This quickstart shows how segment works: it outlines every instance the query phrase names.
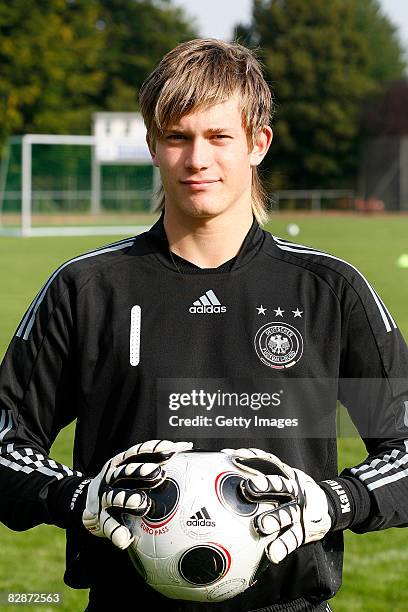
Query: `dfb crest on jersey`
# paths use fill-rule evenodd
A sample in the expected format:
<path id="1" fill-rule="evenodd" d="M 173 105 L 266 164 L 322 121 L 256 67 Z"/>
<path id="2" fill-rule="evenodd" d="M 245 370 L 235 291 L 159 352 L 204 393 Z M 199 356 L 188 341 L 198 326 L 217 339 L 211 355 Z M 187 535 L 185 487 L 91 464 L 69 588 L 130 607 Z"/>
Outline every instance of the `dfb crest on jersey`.
<path id="1" fill-rule="evenodd" d="M 270 367 L 276 369 L 290 368 L 297 363 L 301 357 L 303 352 L 303 339 L 299 331 L 291 325 L 281 322 L 270 322 L 265 324 L 257 331 L 254 341 L 256 352 L 261 362 Z"/>

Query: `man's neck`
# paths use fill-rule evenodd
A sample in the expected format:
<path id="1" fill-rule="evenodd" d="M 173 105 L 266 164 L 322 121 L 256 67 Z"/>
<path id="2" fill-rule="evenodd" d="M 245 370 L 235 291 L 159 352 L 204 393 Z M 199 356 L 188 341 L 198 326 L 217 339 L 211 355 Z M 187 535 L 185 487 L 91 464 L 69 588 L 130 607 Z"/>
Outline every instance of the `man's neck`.
<path id="1" fill-rule="evenodd" d="M 235 216 L 228 215 L 202 219 L 192 217 L 170 210 L 164 213 L 164 226 L 169 243 L 170 250 L 177 255 L 201 268 L 216 268 L 237 255 L 248 232 L 251 227 L 253 220 L 252 210 L 250 208 L 247 213 Z"/>

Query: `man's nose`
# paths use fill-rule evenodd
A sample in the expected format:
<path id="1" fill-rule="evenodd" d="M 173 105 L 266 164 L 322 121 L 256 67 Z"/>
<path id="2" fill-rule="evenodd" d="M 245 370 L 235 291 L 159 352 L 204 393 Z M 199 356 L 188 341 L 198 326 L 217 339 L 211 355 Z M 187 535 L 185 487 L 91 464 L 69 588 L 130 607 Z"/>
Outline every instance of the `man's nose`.
<path id="1" fill-rule="evenodd" d="M 202 139 L 193 139 L 191 142 L 186 155 L 185 164 L 186 168 L 190 169 L 195 171 L 204 169 L 209 167 L 211 162 L 210 147 L 209 143 Z"/>

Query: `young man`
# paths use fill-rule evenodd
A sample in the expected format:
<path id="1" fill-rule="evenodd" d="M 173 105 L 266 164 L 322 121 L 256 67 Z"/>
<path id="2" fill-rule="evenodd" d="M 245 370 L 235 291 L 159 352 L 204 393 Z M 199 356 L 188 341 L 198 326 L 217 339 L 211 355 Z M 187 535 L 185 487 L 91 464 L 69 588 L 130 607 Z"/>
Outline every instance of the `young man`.
<path id="1" fill-rule="evenodd" d="M 325 610 L 341 584 L 343 529 L 364 532 L 408 524 L 408 439 L 406 421 L 408 350 L 394 320 L 374 290 L 354 267 L 328 254 L 273 237 L 258 226 L 265 218 L 265 203 L 256 170 L 271 144 L 271 96 L 254 55 L 242 46 L 213 40 L 196 40 L 182 44 L 165 56 L 144 84 L 140 99 L 153 161 L 160 170 L 163 185 L 162 216 L 149 232 L 79 256 L 61 266 L 42 288 L 25 315 L 4 359 L 0 380 L 1 421 L 0 430 L 0 519 L 12 529 L 26 529 L 43 522 L 67 528 L 67 567 L 64 582 L 75 588 L 90 588 L 89 610 L 147 610 L 224 612 Z M 149 509 L 148 489 L 163 480 L 167 463 L 176 453 L 192 444 L 165 440 L 192 439 L 200 448 L 218 450 L 228 447 L 234 461 L 249 471 L 242 494 L 250 500 L 290 500 L 293 504 L 254 518 L 255 527 L 265 536 L 265 553 L 271 562 L 254 586 L 224 603 L 193 603 L 166 599 L 148 588 L 134 570 L 125 551 L 132 537 L 121 521 L 121 510 L 142 515 Z M 338 396 L 347 407 L 363 435 L 369 455 L 364 462 L 338 475 L 335 434 L 335 409 Z M 174 426 L 170 415 L 210 414 L 258 414 L 267 417 L 260 428 L 253 417 L 247 429 L 244 419 L 197 430 L 185 425 Z M 60 429 L 76 418 L 74 471 L 48 458 L 49 449 Z M 137 485 L 135 490 L 120 490 L 124 476 Z M 224 398 L 247 398 L 247 403 L 226 406 Z"/>

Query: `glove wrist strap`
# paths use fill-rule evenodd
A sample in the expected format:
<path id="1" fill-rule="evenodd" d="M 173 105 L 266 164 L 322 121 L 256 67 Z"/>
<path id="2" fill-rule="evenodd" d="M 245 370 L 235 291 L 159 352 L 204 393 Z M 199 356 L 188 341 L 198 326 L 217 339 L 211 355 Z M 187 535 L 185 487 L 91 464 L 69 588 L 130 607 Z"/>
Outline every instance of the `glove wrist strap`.
<path id="1" fill-rule="evenodd" d="M 50 485 L 48 493 L 48 499 L 51 518 L 51 522 L 59 527 L 66 528 L 82 525 L 82 515 L 85 507 L 88 487 L 90 480 L 83 477 L 74 476 L 65 478 Z"/>
<path id="2" fill-rule="evenodd" d="M 368 491 L 363 487 L 356 486 L 354 482 L 349 479 L 340 477 L 334 478 L 319 482 L 319 486 L 324 490 L 328 499 L 329 511 L 332 521 L 331 531 L 337 531 L 349 528 L 351 529 L 364 521 L 368 517 L 370 506 L 370 500 Z"/>

